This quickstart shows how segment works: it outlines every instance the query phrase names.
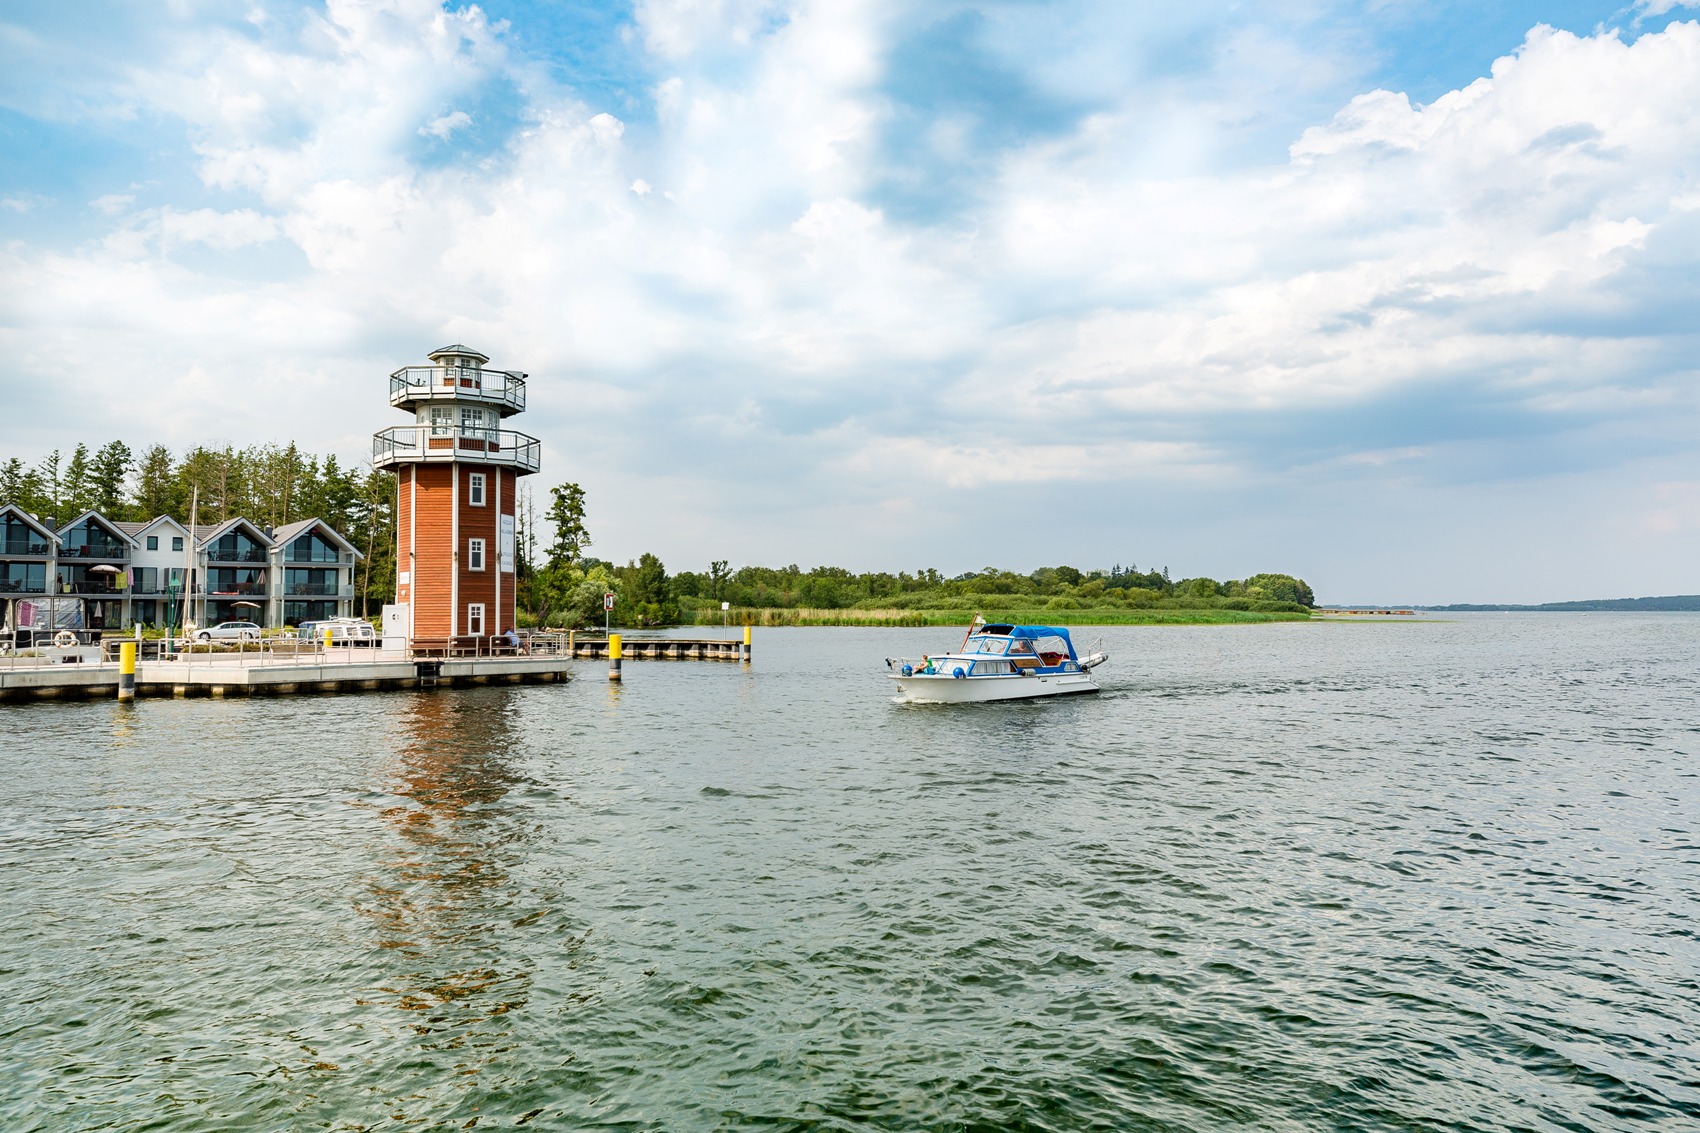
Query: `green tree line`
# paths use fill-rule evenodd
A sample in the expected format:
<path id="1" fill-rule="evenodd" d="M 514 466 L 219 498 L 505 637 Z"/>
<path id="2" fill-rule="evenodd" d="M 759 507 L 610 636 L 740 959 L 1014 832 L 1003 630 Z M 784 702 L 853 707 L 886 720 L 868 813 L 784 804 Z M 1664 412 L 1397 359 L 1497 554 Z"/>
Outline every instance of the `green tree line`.
<path id="1" fill-rule="evenodd" d="M 147 521 L 163 515 L 188 525 L 193 501 L 196 522 L 212 526 L 238 516 L 272 529 L 310 517 L 325 521 L 365 555 L 356 572 L 356 598 L 362 613 L 375 614 L 395 593 L 395 480 L 392 474 L 342 465 L 334 455 L 322 457 L 302 452 L 296 445 L 194 446 L 178 454 L 158 443 L 134 451 L 124 441 L 114 440 L 94 450 L 79 443 L 67 458 L 58 449 L 31 466 L 15 456 L 0 461 L 0 503 L 10 502 L 37 516 L 54 518 L 61 525 L 92 508 L 114 521 Z"/>
<path id="2" fill-rule="evenodd" d="M 948 577 L 929 567 L 910 572 L 857 572 L 824 565 L 805 571 L 795 564 L 780 568 L 749 565 L 733 569 L 726 560 L 713 561 L 706 572 L 685 571 L 671 576 L 658 556 L 647 552 L 623 566 L 585 555 L 592 542 L 586 529 L 584 492 L 574 483 L 554 488 L 546 518 L 556 535 L 541 561 L 533 548 L 520 556 L 520 617 L 529 625 L 580 626 L 602 623 L 604 593 L 617 596 L 609 621 L 618 626 L 718 622 L 723 601 L 738 610 L 958 610 L 1217 609 L 1277 613 L 1304 612 L 1315 605 L 1315 595 L 1306 581 L 1285 573 L 1262 573 L 1238 580 L 1219 581 L 1205 576 L 1172 581 L 1167 569 L 1141 571 L 1132 565 L 1085 571 L 1069 565 L 1046 567 L 1024 574 L 994 568 Z"/>
<path id="3" fill-rule="evenodd" d="M 517 512 L 517 573 L 521 621 L 530 625 L 598 625 L 603 619 L 603 594 L 615 593 L 614 625 L 655 625 L 718 620 L 722 601 L 738 609 L 913 610 L 1158 608 L 1301 611 L 1316 604 L 1310 585 L 1290 574 L 1268 573 L 1225 582 L 1201 576 L 1172 582 L 1167 569 L 1141 571 L 1132 565 L 1090 571 L 1064 565 L 1020 573 L 994 568 L 947 577 L 935 569 L 857 573 L 841 567 L 737 567 L 718 559 L 705 571 L 670 574 L 658 556 L 647 552 L 621 566 L 589 555 L 585 492 L 578 484 L 554 486 L 544 518 L 552 539 L 539 555 L 533 500 L 523 491 Z M 64 523 L 92 507 L 118 521 L 145 521 L 165 514 L 187 525 L 193 500 L 199 523 L 213 526 L 237 515 L 273 529 L 306 518 L 322 519 L 348 538 L 365 556 L 356 574 L 356 596 L 363 614 L 373 615 L 393 596 L 395 580 L 394 475 L 302 452 L 296 445 L 196 446 L 177 454 L 157 443 L 137 452 L 116 439 L 94 450 L 80 443 L 67 459 L 57 450 L 31 466 L 15 456 L 0 462 L 0 500 Z"/>

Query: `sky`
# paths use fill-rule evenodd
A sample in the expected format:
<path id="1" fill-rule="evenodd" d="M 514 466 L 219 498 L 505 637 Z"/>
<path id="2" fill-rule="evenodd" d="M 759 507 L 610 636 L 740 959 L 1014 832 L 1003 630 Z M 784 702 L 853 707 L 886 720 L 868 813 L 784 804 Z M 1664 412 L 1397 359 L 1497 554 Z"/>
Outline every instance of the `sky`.
<path id="1" fill-rule="evenodd" d="M 0 350 L 0 454 L 27 458 L 120 437 L 132 446 L 281 442 L 364 461 L 372 433 L 406 420 L 387 405 L 387 374 L 455 341 L 530 375 L 528 411 L 508 423 L 544 442 L 536 493 L 569 479 L 585 487 L 594 553 L 620 562 L 651 550 L 677 572 L 730 562 L 883 570 L 1130 566 L 1226 579 L 1279 570 L 1307 578 L 1323 602 L 1524 602 L 1700 591 L 1700 0 L 1631 3 L 1269 0 L 1221 3 L 677 0 L 441 5 L 430 0 L 93 0 L 0 6 Z"/>

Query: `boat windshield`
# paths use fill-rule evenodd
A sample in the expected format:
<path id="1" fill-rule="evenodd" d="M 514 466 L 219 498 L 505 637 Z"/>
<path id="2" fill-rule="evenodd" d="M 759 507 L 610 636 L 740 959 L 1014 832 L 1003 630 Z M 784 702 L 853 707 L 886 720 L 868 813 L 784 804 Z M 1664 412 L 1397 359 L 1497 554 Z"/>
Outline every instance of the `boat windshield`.
<path id="1" fill-rule="evenodd" d="M 965 648 L 963 652 L 996 655 L 1003 655 L 1011 644 L 1008 638 L 978 635 L 971 638 Z"/>

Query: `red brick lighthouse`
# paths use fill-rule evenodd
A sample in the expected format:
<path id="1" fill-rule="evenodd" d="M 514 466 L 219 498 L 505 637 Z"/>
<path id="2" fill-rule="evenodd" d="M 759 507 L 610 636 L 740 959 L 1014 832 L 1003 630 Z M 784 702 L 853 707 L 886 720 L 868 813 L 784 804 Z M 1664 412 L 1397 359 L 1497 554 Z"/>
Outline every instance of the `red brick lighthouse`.
<path id="1" fill-rule="evenodd" d="M 431 352 L 431 366 L 401 368 L 390 375 L 390 404 L 414 416 L 414 422 L 374 434 L 373 465 L 398 473 L 396 611 L 386 611 L 386 633 L 401 629 L 413 641 L 496 636 L 515 626 L 515 520 L 518 477 L 539 471 L 540 442 L 531 436 L 501 428 L 503 421 L 525 409 L 526 374 L 485 368 L 488 357 L 459 343 Z"/>

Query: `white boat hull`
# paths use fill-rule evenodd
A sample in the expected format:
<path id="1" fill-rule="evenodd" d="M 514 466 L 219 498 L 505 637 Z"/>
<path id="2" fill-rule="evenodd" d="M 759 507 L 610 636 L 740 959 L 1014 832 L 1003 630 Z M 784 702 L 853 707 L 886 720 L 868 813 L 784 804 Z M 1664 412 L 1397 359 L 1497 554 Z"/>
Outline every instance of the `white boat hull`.
<path id="1" fill-rule="evenodd" d="M 1068 672 L 1042 675 L 994 675 L 958 678 L 942 674 L 891 675 L 902 693 L 901 699 L 913 703 L 970 703 L 1024 699 L 1100 691 L 1089 672 Z"/>

